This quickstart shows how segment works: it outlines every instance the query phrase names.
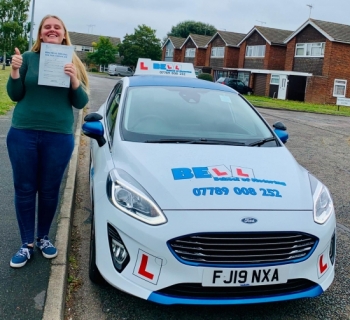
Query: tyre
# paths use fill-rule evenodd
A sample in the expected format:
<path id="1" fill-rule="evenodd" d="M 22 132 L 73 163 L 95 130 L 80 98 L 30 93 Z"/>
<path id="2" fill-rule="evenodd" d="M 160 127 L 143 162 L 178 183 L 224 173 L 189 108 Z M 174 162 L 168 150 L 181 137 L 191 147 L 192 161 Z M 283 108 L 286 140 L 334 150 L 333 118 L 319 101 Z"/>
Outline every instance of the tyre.
<path id="1" fill-rule="evenodd" d="M 91 228 L 90 245 L 89 266 L 89 277 L 91 281 L 97 284 L 103 284 L 105 281 L 101 275 L 97 267 L 96 262 L 96 251 L 95 232 L 94 213 L 94 209 L 92 205 L 92 211 Z"/>

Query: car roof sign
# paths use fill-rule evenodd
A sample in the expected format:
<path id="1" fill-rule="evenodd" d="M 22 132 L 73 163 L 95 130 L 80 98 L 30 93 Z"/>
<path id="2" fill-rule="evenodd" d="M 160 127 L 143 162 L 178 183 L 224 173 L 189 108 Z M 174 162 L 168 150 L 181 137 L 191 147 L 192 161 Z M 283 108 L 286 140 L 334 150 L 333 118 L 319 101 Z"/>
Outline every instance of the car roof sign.
<path id="1" fill-rule="evenodd" d="M 150 59 L 143 58 L 139 58 L 136 69 L 134 75 L 152 75 L 179 76 L 189 78 L 196 78 L 194 68 L 192 63 L 166 62 L 168 61 L 154 61 Z"/>

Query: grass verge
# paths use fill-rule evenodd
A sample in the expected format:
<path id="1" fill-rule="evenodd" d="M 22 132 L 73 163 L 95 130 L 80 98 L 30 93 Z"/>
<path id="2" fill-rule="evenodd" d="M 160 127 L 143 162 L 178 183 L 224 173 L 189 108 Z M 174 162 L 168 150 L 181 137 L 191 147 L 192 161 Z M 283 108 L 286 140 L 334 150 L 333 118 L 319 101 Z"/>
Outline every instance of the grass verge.
<path id="1" fill-rule="evenodd" d="M 286 100 L 280 100 L 267 97 L 258 96 L 250 95 L 245 95 L 245 98 L 252 103 L 255 107 L 263 107 L 281 109 L 299 111 L 314 113 L 318 113 L 334 115 L 350 116 L 350 107 L 324 104 L 315 104 L 303 102 Z"/>
<path id="2" fill-rule="evenodd" d="M 11 101 L 7 94 L 6 86 L 8 78 L 10 73 L 10 68 L 12 68 L 7 66 L 5 70 L 0 70 L 0 115 L 6 114 L 14 105 L 15 103 Z"/>

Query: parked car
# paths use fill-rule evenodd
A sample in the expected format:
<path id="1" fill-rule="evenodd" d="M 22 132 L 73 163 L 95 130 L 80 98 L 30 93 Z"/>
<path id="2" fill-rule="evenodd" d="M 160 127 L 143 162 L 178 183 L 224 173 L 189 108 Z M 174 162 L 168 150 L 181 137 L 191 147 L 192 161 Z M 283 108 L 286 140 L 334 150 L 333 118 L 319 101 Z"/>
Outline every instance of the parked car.
<path id="1" fill-rule="evenodd" d="M 135 76 L 120 79 L 98 111 L 87 115 L 82 130 L 91 139 L 90 185 L 92 213 L 89 270 L 90 279 L 95 282 L 106 281 L 114 287 L 143 299 L 162 304 L 227 305 L 272 302 L 315 297 L 327 290 L 334 278 L 336 246 L 336 220 L 332 198 L 326 186 L 298 163 L 284 144 L 289 137 L 285 126 L 280 121 L 270 126 L 252 105 L 231 88 L 217 83 L 196 79 L 193 65 L 188 63 L 172 63 L 139 59 Z"/>
<path id="2" fill-rule="evenodd" d="M 134 73 L 134 71 L 129 67 L 118 65 L 109 65 L 108 70 L 108 74 L 111 76 L 132 76 Z"/>
<path id="3" fill-rule="evenodd" d="M 226 77 L 221 77 L 215 82 L 219 83 L 224 84 L 232 88 L 238 92 L 242 94 L 251 94 L 253 93 L 253 89 L 247 86 L 240 80 L 232 78 Z"/>
<path id="4" fill-rule="evenodd" d="M 6 58 L 6 66 L 10 66 L 11 62 L 12 59 L 10 58 Z M 0 63 L 3 63 L 3 58 L 4 57 L 0 56 Z"/>

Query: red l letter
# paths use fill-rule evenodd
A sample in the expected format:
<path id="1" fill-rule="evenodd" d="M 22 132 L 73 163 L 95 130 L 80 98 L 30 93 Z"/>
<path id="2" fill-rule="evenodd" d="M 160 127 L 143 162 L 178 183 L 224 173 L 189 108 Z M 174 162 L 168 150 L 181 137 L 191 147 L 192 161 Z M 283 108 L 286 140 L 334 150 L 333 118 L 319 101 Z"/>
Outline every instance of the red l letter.
<path id="1" fill-rule="evenodd" d="M 237 173 L 238 176 L 249 177 L 249 174 L 247 174 L 243 173 L 242 169 L 236 169 Z"/>
<path id="2" fill-rule="evenodd" d="M 323 264 L 323 254 L 320 258 L 319 263 L 319 267 L 321 274 L 326 270 L 327 270 L 328 266 L 328 265 L 327 263 Z"/>
<path id="3" fill-rule="evenodd" d="M 147 271 L 146 270 L 148 260 L 148 256 L 144 254 L 142 256 L 140 267 L 138 273 L 143 276 L 151 280 L 154 278 L 154 274 L 151 273 Z"/>
<path id="4" fill-rule="evenodd" d="M 148 70 L 148 67 L 144 65 L 144 62 L 141 62 L 140 65 L 140 69 L 143 70 Z"/>
<path id="5" fill-rule="evenodd" d="M 217 176 L 223 176 L 227 175 L 227 172 L 220 172 L 218 169 L 214 168 L 213 171 Z"/>

